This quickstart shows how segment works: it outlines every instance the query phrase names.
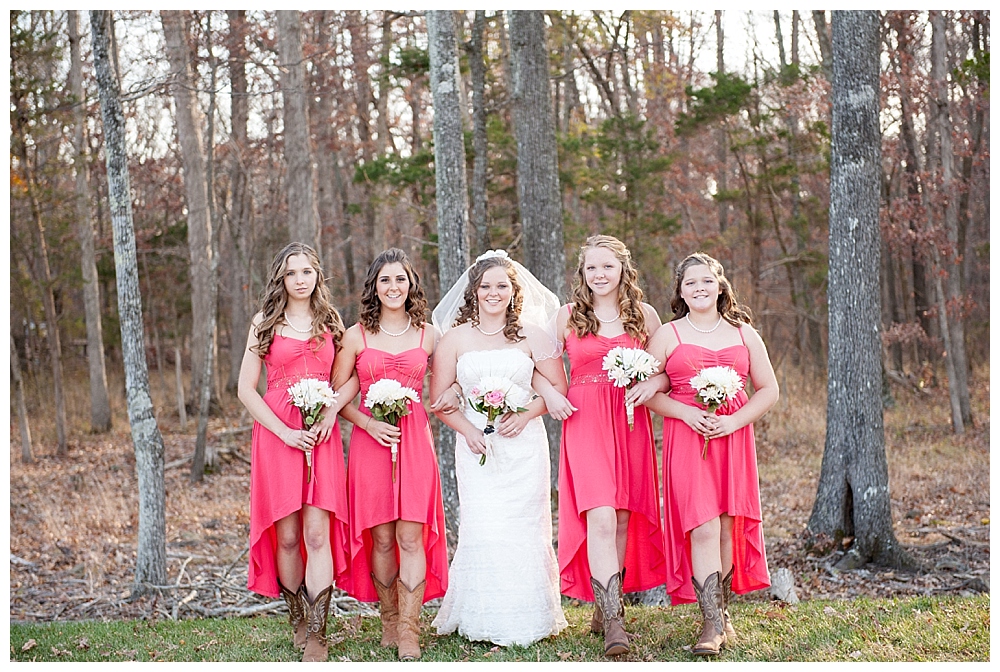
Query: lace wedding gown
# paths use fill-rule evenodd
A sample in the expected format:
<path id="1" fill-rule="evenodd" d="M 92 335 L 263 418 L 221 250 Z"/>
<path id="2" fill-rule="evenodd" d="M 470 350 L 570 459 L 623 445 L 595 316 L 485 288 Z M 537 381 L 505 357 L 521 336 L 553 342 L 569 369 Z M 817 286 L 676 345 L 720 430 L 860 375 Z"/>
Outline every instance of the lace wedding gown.
<path id="1" fill-rule="evenodd" d="M 550 497 L 550 467 L 547 437 L 541 418 L 535 418 L 517 437 L 505 438 L 493 433 L 493 447 L 485 465 L 479 465 L 480 455 L 471 452 L 462 434 L 456 436 L 455 461 L 460 503 L 459 544 L 449 570 L 449 585 L 434 624 L 441 635 L 456 632 L 472 641 L 489 641 L 502 646 L 515 645 L 525 646 L 559 632 L 568 625 L 561 608 L 557 559 L 553 549 Z M 534 365 L 529 355 L 516 348 L 467 352 L 457 361 L 457 377 L 467 399 L 472 388 L 486 376 L 504 376 L 529 391 Z M 485 428 L 486 418 L 466 404 L 464 414 L 476 427 Z"/>

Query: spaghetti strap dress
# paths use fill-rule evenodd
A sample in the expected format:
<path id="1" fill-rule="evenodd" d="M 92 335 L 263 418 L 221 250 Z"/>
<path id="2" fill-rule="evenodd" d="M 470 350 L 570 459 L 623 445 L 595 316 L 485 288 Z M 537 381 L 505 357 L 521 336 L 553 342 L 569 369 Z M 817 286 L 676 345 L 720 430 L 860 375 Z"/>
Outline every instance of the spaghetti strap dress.
<path id="1" fill-rule="evenodd" d="M 733 591 L 740 594 L 768 587 L 770 583 L 765 554 L 758 476 L 753 425 L 748 425 L 727 436 L 710 440 L 704 461 L 702 457 L 704 438 L 679 419 L 663 418 L 665 545 L 667 557 L 666 590 L 673 604 L 691 603 L 697 601 L 691 582 L 692 573 L 690 534 L 691 530 L 725 513 L 733 517 Z M 684 404 L 705 408 L 697 402 L 690 381 L 703 368 L 715 366 L 731 366 L 745 383 L 749 372 L 750 357 L 745 342 L 716 350 L 681 341 L 676 325 L 672 324 L 679 343 L 666 360 L 665 369 L 671 384 L 670 396 Z M 741 390 L 737 397 L 716 411 L 717 416 L 733 414 L 748 401 L 747 394 Z"/>
<path id="2" fill-rule="evenodd" d="M 335 422 L 329 440 L 314 446 L 312 477 L 308 478 L 304 453 L 287 445 L 267 428 L 255 421 L 252 428 L 251 447 L 250 522 L 248 590 L 271 597 L 279 596 L 276 559 L 277 541 L 275 522 L 298 511 L 306 504 L 328 511 L 330 515 L 330 539 L 334 572 L 338 586 L 347 578 L 347 506 L 344 455 L 338 426 Z M 301 413 L 290 401 L 288 388 L 305 377 L 329 382 L 335 349 L 331 333 L 325 333 L 318 344 L 315 339 L 301 340 L 276 334 L 263 361 L 267 371 L 267 390 L 262 399 L 283 423 L 292 428 L 303 427 Z M 307 560 L 306 545 L 301 543 L 302 560 Z"/>
<path id="3" fill-rule="evenodd" d="M 564 421 L 560 448 L 558 554 L 562 594 L 582 600 L 593 601 L 587 545 L 586 510 L 604 506 L 630 511 L 625 558 L 624 593 L 648 590 L 663 583 L 664 555 L 655 447 L 649 410 L 644 406 L 636 406 L 634 414 L 634 429 L 629 430 L 624 402 L 625 388 L 615 387 L 602 367 L 603 357 L 614 347 L 641 347 L 629 334 L 623 334 L 613 338 L 590 334 L 581 339 L 571 330 L 565 341 L 571 368 L 570 383 L 567 398 L 578 410 Z"/>
<path id="4" fill-rule="evenodd" d="M 423 539 L 427 570 L 424 601 L 444 596 L 448 582 L 448 556 L 442 495 L 437 459 L 427 412 L 422 404 L 410 402 L 410 413 L 399 420 L 401 439 L 398 447 L 395 483 L 392 479 L 391 450 L 379 443 L 361 427 L 355 426 L 351 435 L 349 451 L 347 493 L 350 515 L 350 584 L 344 588 L 359 601 L 375 602 L 378 598 L 371 576 L 372 527 L 400 519 L 424 524 Z M 420 346 L 395 354 L 369 347 L 362 327 L 365 347 L 358 356 L 355 365 L 361 389 L 360 411 L 369 417 L 371 413 L 364 403 L 370 386 L 378 380 L 389 378 L 415 390 L 423 398 L 423 383 L 428 363 L 428 356 L 422 345 L 426 329 L 421 331 Z"/>

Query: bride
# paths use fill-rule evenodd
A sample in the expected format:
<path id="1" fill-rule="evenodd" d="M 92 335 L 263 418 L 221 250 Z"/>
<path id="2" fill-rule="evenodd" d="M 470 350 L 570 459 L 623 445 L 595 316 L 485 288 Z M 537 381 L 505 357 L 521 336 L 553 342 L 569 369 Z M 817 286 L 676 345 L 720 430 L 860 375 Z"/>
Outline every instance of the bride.
<path id="1" fill-rule="evenodd" d="M 438 398 L 451 388 L 464 404 L 464 413 L 438 414 L 440 420 L 456 431 L 455 464 L 460 503 L 459 542 L 449 572 L 449 586 L 434 622 L 439 634 L 457 632 L 470 640 L 525 646 L 559 632 L 567 626 L 560 602 L 558 567 L 552 544 L 548 439 L 540 416 L 547 411 L 542 399 L 531 392 L 532 376 L 545 376 L 545 382 L 565 393 L 567 384 L 559 353 L 541 325 L 558 309 L 558 299 L 501 249 L 482 254 L 448 293 L 434 312 L 434 322 L 445 332 L 434 355 L 430 398 Z M 509 412 L 494 420 L 495 432 L 484 433 L 488 417 L 474 409 L 472 399 L 485 391 L 491 377 L 509 385 L 506 397 L 521 412 Z"/>

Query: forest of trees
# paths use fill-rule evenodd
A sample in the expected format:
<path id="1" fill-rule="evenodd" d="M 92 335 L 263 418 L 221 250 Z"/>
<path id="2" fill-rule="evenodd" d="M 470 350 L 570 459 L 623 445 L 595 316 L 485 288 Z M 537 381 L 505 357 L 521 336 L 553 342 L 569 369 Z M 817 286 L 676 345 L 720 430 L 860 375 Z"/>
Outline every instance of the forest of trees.
<path id="1" fill-rule="evenodd" d="M 776 366 L 823 380 L 827 371 L 832 44 L 829 12 L 731 12 L 667 11 L 228 11 L 117 11 L 110 14 L 110 61 L 121 90 L 139 285 L 151 386 L 160 386 L 182 417 L 217 404 L 235 385 L 247 330 L 270 257 L 291 238 L 319 248 L 337 305 L 349 325 L 357 318 L 359 289 L 369 261 L 386 246 L 400 246 L 415 260 L 433 304 L 466 262 L 487 248 L 505 247 L 565 299 L 581 242 L 594 232 L 616 235 L 632 248 L 648 300 L 667 321 L 675 262 L 697 249 L 718 257 L 756 318 Z M 969 381 L 989 355 L 989 11 L 887 11 L 879 14 L 881 172 L 878 206 L 883 386 L 948 386 L 956 433 L 975 422 L 969 404 Z M 91 429 L 105 432 L 111 424 L 107 381 L 120 380 L 124 360 L 112 224 L 116 207 L 109 185 L 89 19 L 75 11 L 14 11 L 10 15 L 10 260 L 12 393 L 27 386 L 51 404 L 60 453 L 66 450 L 65 384 L 89 377 Z M 438 124 L 460 129 L 465 143 L 440 147 Z M 465 174 L 444 176 L 443 167 L 457 155 Z M 739 47 L 731 43 L 732 25 L 742 26 Z"/>

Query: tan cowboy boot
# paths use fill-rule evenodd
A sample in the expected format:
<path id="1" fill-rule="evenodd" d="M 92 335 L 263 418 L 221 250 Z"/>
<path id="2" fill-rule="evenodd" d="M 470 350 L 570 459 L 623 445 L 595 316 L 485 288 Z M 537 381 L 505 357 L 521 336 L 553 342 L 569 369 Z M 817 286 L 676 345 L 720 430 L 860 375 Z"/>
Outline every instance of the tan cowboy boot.
<path id="1" fill-rule="evenodd" d="M 289 590 L 278 581 L 279 590 L 287 605 L 289 610 L 289 622 L 293 631 L 293 645 L 301 651 L 305 646 L 306 638 L 306 624 L 304 602 L 302 597 L 304 593 L 304 584 L 300 584 L 299 590 L 293 592 Z"/>
<path id="2" fill-rule="evenodd" d="M 599 605 L 595 599 L 595 607 L 591 622 L 590 629 L 592 633 L 597 634 L 603 633 L 603 615 Z M 621 573 L 621 581 L 618 587 L 623 588 L 626 572 L 626 568 L 622 568 Z M 622 619 L 624 624 L 624 595 L 621 589 L 619 593 L 621 597 L 622 613 Z M 633 637 L 632 633 L 626 633 L 631 637 Z"/>
<path id="3" fill-rule="evenodd" d="M 398 573 L 389 582 L 388 586 L 381 584 L 373 573 L 371 576 L 379 599 L 382 628 L 381 647 L 398 647 L 398 630 L 399 614 L 397 581 Z"/>
<path id="4" fill-rule="evenodd" d="M 420 628 L 420 614 L 427 581 L 423 581 L 413 589 L 409 589 L 401 579 L 397 578 L 397 586 L 399 609 L 398 642 L 398 659 L 403 660 L 415 660 L 421 658 L 421 652 L 419 644 Z"/>
<path id="5" fill-rule="evenodd" d="M 699 585 L 696 579 L 692 576 L 692 582 L 703 617 L 703 626 L 701 635 L 697 643 L 692 649 L 692 653 L 699 656 L 718 655 L 722 647 L 726 642 L 723 619 L 723 610 L 724 606 L 720 578 L 720 572 L 714 572 L 706 578 L 703 585 Z"/>
<path id="6" fill-rule="evenodd" d="M 621 586 L 621 573 L 615 573 L 609 578 L 607 587 L 602 586 L 597 579 L 591 577 L 591 583 L 595 597 L 595 602 L 602 614 L 602 623 L 605 647 L 605 655 L 609 657 L 621 655 L 629 651 L 629 638 L 624 628 Z"/>
<path id="7" fill-rule="evenodd" d="M 736 635 L 730 615 L 728 607 L 733 597 L 732 584 L 734 572 L 734 568 L 731 568 L 727 575 L 722 581 L 722 587 L 724 630 L 726 637 L 726 645 L 734 645 L 736 640 Z"/>
<path id="8" fill-rule="evenodd" d="M 305 601 L 307 625 L 307 637 L 302 662 L 326 662 L 328 658 L 328 642 L 326 634 L 328 612 L 332 593 L 332 586 L 328 586 L 316 597 L 315 601 L 310 601 L 303 588 L 303 597 Z"/>

